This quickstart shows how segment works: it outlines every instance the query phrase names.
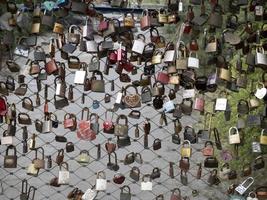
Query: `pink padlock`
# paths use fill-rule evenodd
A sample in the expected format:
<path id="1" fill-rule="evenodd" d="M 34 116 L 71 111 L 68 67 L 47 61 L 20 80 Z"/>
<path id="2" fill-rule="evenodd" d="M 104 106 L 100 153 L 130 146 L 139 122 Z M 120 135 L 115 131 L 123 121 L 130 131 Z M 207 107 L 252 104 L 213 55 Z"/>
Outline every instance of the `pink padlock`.
<path id="1" fill-rule="evenodd" d="M 194 109 L 199 111 L 202 112 L 204 111 L 205 101 L 203 97 L 197 97 L 195 100 L 195 102 Z"/>

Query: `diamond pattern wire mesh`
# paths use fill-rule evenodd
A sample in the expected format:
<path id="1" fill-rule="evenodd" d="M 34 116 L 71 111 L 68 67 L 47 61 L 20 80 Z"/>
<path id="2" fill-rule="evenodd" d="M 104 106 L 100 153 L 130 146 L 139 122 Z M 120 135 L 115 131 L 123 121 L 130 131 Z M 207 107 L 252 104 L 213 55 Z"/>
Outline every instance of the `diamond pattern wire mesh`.
<path id="1" fill-rule="evenodd" d="M 90 113 L 97 113 L 99 117 L 100 130 L 97 136 L 97 139 L 91 142 L 79 140 L 76 136 L 76 132 L 64 129 L 61 122 L 58 128 L 47 134 L 37 134 L 36 145 L 44 148 L 45 152 L 45 156 L 51 155 L 53 160 L 53 165 L 51 169 L 40 170 L 38 177 L 33 177 L 26 174 L 27 168 L 34 158 L 34 151 L 29 151 L 25 154 L 22 153 L 22 126 L 17 122 L 17 129 L 14 144 L 17 148 L 18 162 L 18 167 L 15 169 L 7 169 L 3 168 L 3 162 L 6 148 L 1 144 L 0 151 L 1 168 L 0 178 L 3 184 L 4 191 L 0 198 L 2 200 L 15 199 L 19 199 L 21 188 L 21 179 L 27 179 L 29 184 L 37 188 L 35 199 L 39 200 L 52 199 L 50 200 L 65 199 L 67 195 L 75 186 L 84 191 L 91 187 L 95 184 L 96 172 L 104 169 L 108 182 L 108 186 L 106 192 L 99 192 L 96 199 L 119 199 L 121 186 L 114 183 L 112 179 L 116 172 L 107 169 L 108 155 L 104 146 L 105 143 L 110 137 L 115 143 L 114 136 L 102 132 L 102 124 L 105 118 L 105 110 L 112 107 L 116 98 L 116 94 L 127 84 L 121 83 L 117 74 L 111 68 L 109 76 L 104 76 L 106 84 L 106 93 L 112 94 L 111 103 L 104 103 L 104 94 L 98 94 L 91 92 L 84 92 L 83 86 L 75 85 L 74 94 L 74 99 L 69 106 L 59 110 L 54 109 L 53 101 L 53 95 L 55 91 L 54 80 L 54 76 L 49 76 L 47 80 L 42 82 L 42 88 L 39 92 L 41 99 L 41 106 L 35 107 L 33 112 L 28 111 L 21 107 L 23 97 L 17 96 L 11 93 L 8 97 L 8 102 L 16 104 L 17 113 L 21 112 L 25 112 L 29 114 L 33 122 L 37 119 L 44 120 L 43 112 L 44 100 L 44 83 L 49 85 L 48 97 L 49 101 L 49 111 L 57 115 L 58 120 L 62 122 L 65 114 L 70 112 L 76 114 L 78 121 L 81 117 L 82 108 L 86 106 L 90 108 Z M 178 165 L 180 158 L 180 151 L 181 145 L 176 145 L 171 142 L 171 136 L 174 131 L 171 114 L 167 114 L 168 126 L 159 126 L 160 112 L 155 110 L 152 106 L 148 104 L 136 109 L 141 112 L 141 118 L 137 120 L 129 118 L 129 135 L 131 138 L 131 145 L 124 148 L 117 149 L 118 163 L 120 167 L 119 172 L 125 175 L 126 179 L 123 185 L 129 185 L 132 195 L 132 199 L 148 200 L 155 199 L 158 195 L 163 194 L 165 199 L 169 199 L 173 188 L 180 188 L 182 196 L 188 196 L 192 198 L 192 190 L 198 189 L 199 195 L 193 199 L 203 200 L 208 199 L 228 199 L 225 193 L 227 185 L 222 183 L 218 186 L 208 186 L 207 181 L 210 171 L 211 170 L 203 168 L 202 179 L 196 180 L 197 164 L 205 159 L 200 151 L 203 147 L 203 141 L 192 145 L 193 151 L 190 161 L 190 169 L 188 173 L 188 186 L 183 186 L 180 181 L 180 171 Z M 53 178 L 58 175 L 59 168 L 55 162 L 58 149 L 65 148 L 65 143 L 59 143 L 54 140 L 55 135 L 62 135 L 75 144 L 75 151 L 70 153 L 65 153 L 64 159 L 69 165 L 70 174 L 71 180 L 69 185 L 63 185 L 57 188 L 49 185 L 49 181 Z M 140 182 L 133 181 L 129 176 L 129 172 L 133 166 L 139 166 L 142 175 L 151 173 L 154 167 L 158 167 L 161 171 L 161 175 L 159 179 L 153 180 L 153 190 L 150 192 L 140 190 Z M 145 162 L 141 165 L 135 162 L 128 166 L 123 164 L 124 156 L 131 152 L 140 153 Z M 142 126 L 145 118 L 150 118 L 151 130 L 149 137 L 149 149 L 144 149 L 143 142 L 144 138 Z M 34 78 L 27 76 L 25 80 L 28 86 L 28 90 L 25 96 L 29 97 L 34 101 L 37 90 Z M 90 164 L 84 167 L 77 163 L 75 159 L 84 148 L 90 152 Z M 192 125 L 198 122 L 200 117 L 198 112 L 194 111 L 191 116 L 183 116 L 181 120 L 183 127 L 187 125 Z M 81 62 L 90 62 L 90 55 L 76 50 L 73 55 L 79 56 Z M 74 76 L 74 72 L 66 68 L 66 82 L 68 85 L 73 84 Z M 162 149 L 155 151 L 152 150 L 152 144 L 155 138 L 162 139 Z M 38 37 L 38 42 L 46 51 L 48 46 L 46 44 L 50 35 Z M 171 179 L 169 175 L 169 162 L 174 162 L 174 170 L 175 178 Z M 135 123 L 139 125 L 140 135 L 139 139 L 134 137 L 134 127 Z M 131 109 L 119 110 L 115 114 L 114 120 L 120 114 L 128 115 Z M 30 139 L 32 133 L 37 133 L 33 124 L 27 127 Z M 93 100 L 100 100 L 100 107 L 93 110 L 92 105 Z M 142 71 L 140 66 L 137 75 L 131 75 L 131 80 L 138 80 Z M 21 66 L 26 62 L 26 58 L 16 57 L 15 59 Z M 97 161 L 97 144 L 101 144 L 101 158 Z M 180 103 L 182 99 L 180 90 L 176 96 L 175 103 Z M 114 80 L 115 84 L 115 91 L 110 91 L 110 80 Z M 60 51 L 56 52 L 56 60 L 64 62 L 60 57 Z M 1 123 L 1 132 L 7 129 L 7 125 Z M 81 100 L 83 92 L 86 96 L 84 105 Z M 101 68 L 102 70 L 106 60 L 101 60 Z M 165 92 L 167 95 L 170 88 L 168 85 Z M 31 49 L 30 59 L 33 57 L 33 50 Z M 2 75 L 1 80 L 6 80 L 6 76 Z M 160 67 L 155 67 L 159 71 Z M 179 135 L 183 138 L 182 134 Z"/>

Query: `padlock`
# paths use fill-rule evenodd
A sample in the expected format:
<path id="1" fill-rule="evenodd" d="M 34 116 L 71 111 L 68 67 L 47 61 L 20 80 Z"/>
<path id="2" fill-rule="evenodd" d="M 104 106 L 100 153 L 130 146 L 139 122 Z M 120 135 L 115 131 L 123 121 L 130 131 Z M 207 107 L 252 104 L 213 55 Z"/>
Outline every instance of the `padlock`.
<path id="1" fill-rule="evenodd" d="M 94 38 L 94 30 L 92 21 L 88 18 L 86 18 L 86 20 L 85 24 L 82 29 L 82 34 L 83 38 L 85 38 L 87 40 L 93 40 Z"/>
<path id="2" fill-rule="evenodd" d="M 267 145 L 267 136 L 265 132 L 265 129 L 262 129 L 260 139 L 260 144 L 263 145 Z"/>
<path id="3" fill-rule="evenodd" d="M 235 127 L 230 127 L 229 130 L 229 144 L 239 144 L 240 142 L 240 137 L 238 129 Z M 233 132 L 232 129 L 233 130 L 235 130 L 234 134 Z"/>
<path id="4" fill-rule="evenodd" d="M 28 200 L 28 181 L 25 179 L 23 179 L 22 182 L 22 186 L 20 196 L 20 200 Z"/>
<path id="5" fill-rule="evenodd" d="M 254 182 L 254 178 L 253 177 L 249 177 L 245 180 L 239 185 L 235 188 L 235 191 L 242 195 L 243 195 Z"/>
<path id="6" fill-rule="evenodd" d="M 141 188 L 142 191 L 152 191 L 152 188 L 153 186 L 150 174 L 147 174 L 142 177 Z M 149 180 L 144 180 L 147 178 Z"/>
<path id="7" fill-rule="evenodd" d="M 182 145 L 181 150 L 181 156 L 184 157 L 191 157 L 192 152 L 191 145 L 190 141 L 189 140 L 185 140 Z"/>
<path id="8" fill-rule="evenodd" d="M 135 22 L 133 13 L 125 13 L 124 20 L 124 27 L 130 28 L 134 28 L 135 26 Z"/>
<path id="9" fill-rule="evenodd" d="M 188 59 L 188 63 L 186 64 L 188 64 L 188 68 L 192 68 L 197 69 L 199 68 L 199 60 L 197 54 L 198 53 L 195 53 L 195 57 L 192 57 L 192 53 L 194 52 L 190 52 Z"/>
<path id="10" fill-rule="evenodd" d="M 168 18 L 166 10 L 163 8 L 161 8 L 158 14 L 158 21 L 160 24 L 164 24 L 168 23 Z"/>
<path id="11" fill-rule="evenodd" d="M 151 62 L 153 64 L 160 64 L 162 61 L 162 52 L 160 50 L 156 50 L 155 52 L 154 50 L 153 56 Z"/>
<path id="12" fill-rule="evenodd" d="M 267 93 L 267 89 L 265 88 L 263 83 L 259 83 L 258 82 L 256 91 L 254 95 L 259 99 L 263 99 L 266 95 Z"/>
<path id="13" fill-rule="evenodd" d="M 231 170 L 229 164 L 230 163 L 224 163 L 220 169 L 219 174 L 220 179 L 225 180 L 229 179 L 228 178 L 228 174 L 229 174 Z"/>
<path id="14" fill-rule="evenodd" d="M 168 113 L 172 112 L 175 108 L 173 101 L 172 102 L 168 96 L 164 96 L 163 99 L 164 103 L 163 106 L 164 112 Z"/>
<path id="15" fill-rule="evenodd" d="M 203 155 L 206 156 L 213 156 L 214 151 L 213 144 L 211 141 L 206 141 L 205 144 L 205 146 L 203 150 L 202 151 Z"/>
<path id="16" fill-rule="evenodd" d="M 82 62 L 81 64 L 80 62 L 80 69 L 76 71 L 75 70 L 74 82 L 75 84 L 79 84 L 84 85 L 85 80 L 86 76 L 87 72 L 86 74 L 86 68 L 87 70 L 88 66 L 87 64 Z"/>
<path id="17" fill-rule="evenodd" d="M 226 96 L 227 98 L 227 93 L 225 91 L 221 91 L 219 94 L 219 96 L 222 96 L 223 93 L 225 96 L 226 97 L 221 97 L 216 99 L 215 107 L 215 111 L 225 111 L 227 106 L 227 100 Z"/>
<path id="18" fill-rule="evenodd" d="M 202 112 L 204 111 L 205 107 L 205 100 L 203 95 L 201 96 L 199 96 L 195 98 L 194 107 L 194 109 L 199 111 Z"/>
<path id="19" fill-rule="evenodd" d="M 96 186 L 95 186 L 97 191 L 105 191 L 107 188 L 107 184 L 106 175 L 104 171 L 100 171 L 98 172 L 97 173 L 96 182 Z"/>
<path id="20" fill-rule="evenodd" d="M 66 86 L 67 88 L 65 81 L 59 76 L 57 76 L 54 80 L 55 88 L 56 92 L 55 90 L 55 95 L 59 96 L 60 97 L 64 98 L 66 94 Z"/>
<path id="21" fill-rule="evenodd" d="M 33 161 L 34 167 L 39 170 L 40 169 L 44 169 L 45 167 L 44 153 L 44 149 L 41 147 L 40 147 L 36 149 L 35 150 L 35 157 Z M 42 157 L 40 158 L 37 157 L 38 151 L 40 149 L 41 151 Z"/>
<path id="22" fill-rule="evenodd" d="M 90 162 L 90 156 L 89 151 L 85 150 L 81 150 L 81 151 L 77 159 L 77 162 L 82 165 L 85 166 Z"/>
<path id="23" fill-rule="evenodd" d="M 132 47 L 132 52 L 139 54 L 143 54 L 143 53 L 145 46 L 145 36 L 142 34 L 138 34 L 137 37 L 137 39 L 135 39 Z"/>
<path id="24" fill-rule="evenodd" d="M 64 158 L 64 149 L 60 149 L 59 151 L 58 149 L 58 153 L 56 159 L 56 163 L 59 165 L 63 162 Z"/>
<path id="25" fill-rule="evenodd" d="M 72 25 L 69 27 L 68 34 L 68 42 L 70 43 L 77 44 L 75 45 L 79 44 L 80 40 L 80 28 L 76 25 Z"/>
<path id="26" fill-rule="evenodd" d="M 33 18 L 32 24 L 31 27 L 31 33 L 34 34 L 38 34 L 40 32 L 40 28 L 41 24 L 40 18 Z"/>
<path id="27" fill-rule="evenodd" d="M 260 67 L 264 69 L 267 67 L 267 56 L 264 52 L 264 49 L 262 47 L 258 47 L 259 48 L 256 48 L 255 63 L 256 67 Z"/>
<path id="28" fill-rule="evenodd" d="M 50 133 L 52 130 L 52 121 L 50 115 L 51 114 L 46 114 L 45 117 L 43 124 L 42 133 Z"/>
<path id="29" fill-rule="evenodd" d="M 151 23 L 151 17 L 150 17 L 148 9 L 144 9 L 146 10 L 143 10 L 141 19 L 140 20 L 140 26 L 142 31 L 144 31 L 148 29 L 149 27 L 150 29 Z"/>
<path id="30" fill-rule="evenodd" d="M 54 25 L 53 32 L 58 34 L 62 34 L 60 35 L 64 34 L 64 25 L 60 23 L 56 22 Z"/>
<path id="31" fill-rule="evenodd" d="M 174 62 L 174 60 L 176 56 L 176 50 L 174 48 L 174 44 L 172 43 L 168 43 L 166 46 L 164 56 L 163 62 L 166 63 L 170 63 Z"/>
<path id="32" fill-rule="evenodd" d="M 69 184 L 70 179 L 70 175 L 68 163 L 64 162 L 61 162 L 59 166 L 58 184 L 63 185 Z M 65 165 L 65 170 L 62 169 L 62 166 Z"/>

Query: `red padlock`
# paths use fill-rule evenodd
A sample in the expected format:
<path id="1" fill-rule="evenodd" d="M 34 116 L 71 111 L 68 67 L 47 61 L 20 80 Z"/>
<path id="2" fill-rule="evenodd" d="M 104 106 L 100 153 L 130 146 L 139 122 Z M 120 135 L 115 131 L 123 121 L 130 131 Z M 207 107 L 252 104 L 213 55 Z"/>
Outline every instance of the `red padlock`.
<path id="1" fill-rule="evenodd" d="M 166 72 L 160 71 L 159 73 L 158 71 L 157 77 L 157 81 L 161 82 L 163 84 L 168 84 L 169 82 L 169 76 Z"/>
<path id="2" fill-rule="evenodd" d="M 6 105 L 7 100 L 5 96 L 1 96 L 0 99 L 0 116 L 5 116 L 8 110 L 7 107 L 7 103 Z"/>
<path id="3" fill-rule="evenodd" d="M 74 122 L 75 124 L 73 117 L 72 118 L 71 114 L 67 113 L 66 115 L 65 113 L 64 120 L 64 128 L 71 128 L 75 125 Z"/>
<path id="4" fill-rule="evenodd" d="M 114 127 L 114 125 L 112 121 L 104 121 L 103 126 L 104 130 L 109 131 Z"/>
<path id="5" fill-rule="evenodd" d="M 196 39 L 192 39 L 190 42 L 189 47 L 190 51 L 198 51 L 199 47 L 198 46 L 197 40 Z"/>
<path id="6" fill-rule="evenodd" d="M 130 62 L 126 61 L 122 61 L 118 64 L 121 65 L 123 69 L 124 69 L 128 72 L 132 72 L 134 68 L 134 67 Z"/>
<path id="7" fill-rule="evenodd" d="M 184 34 L 189 34 L 190 33 L 192 28 L 189 21 L 186 21 L 185 23 L 184 30 Z"/>
<path id="8" fill-rule="evenodd" d="M 117 52 L 115 51 L 111 51 L 113 52 L 110 52 L 108 57 L 110 65 L 111 64 L 116 64 L 117 62 Z"/>

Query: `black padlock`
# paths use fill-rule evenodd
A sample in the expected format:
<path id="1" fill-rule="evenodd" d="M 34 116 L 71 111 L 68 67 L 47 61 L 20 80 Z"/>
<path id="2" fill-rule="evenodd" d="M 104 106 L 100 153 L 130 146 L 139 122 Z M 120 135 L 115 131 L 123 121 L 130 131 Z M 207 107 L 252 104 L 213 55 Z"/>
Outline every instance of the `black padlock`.
<path id="1" fill-rule="evenodd" d="M 101 157 L 101 145 L 99 144 L 96 145 L 97 149 L 97 159 L 98 161 Z"/>
<path id="2" fill-rule="evenodd" d="M 28 147 L 27 140 L 24 140 L 22 141 L 23 145 L 23 152 L 25 155 L 28 151 Z"/>
<path id="3" fill-rule="evenodd" d="M 231 117 L 231 108 L 229 104 L 227 102 L 226 110 L 224 112 L 225 121 L 230 121 Z"/>
<path id="4" fill-rule="evenodd" d="M 51 112 L 50 118 L 51 116 L 52 124 L 53 129 L 54 128 L 58 128 L 59 122 L 56 115 L 52 113 Z"/>
<path id="5" fill-rule="evenodd" d="M 52 159 L 50 154 L 49 156 L 47 156 L 48 161 L 47 162 L 47 167 L 48 169 L 52 168 Z"/>

